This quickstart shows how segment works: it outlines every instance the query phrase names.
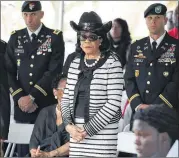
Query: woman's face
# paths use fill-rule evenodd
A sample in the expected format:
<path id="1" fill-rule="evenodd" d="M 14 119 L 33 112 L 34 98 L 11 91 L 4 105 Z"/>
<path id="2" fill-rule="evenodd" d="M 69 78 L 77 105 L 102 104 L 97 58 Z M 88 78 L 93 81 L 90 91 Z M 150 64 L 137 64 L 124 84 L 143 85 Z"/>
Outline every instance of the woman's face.
<path id="1" fill-rule="evenodd" d="M 110 34 L 113 39 L 120 39 L 122 30 L 121 25 L 114 21 L 113 20 L 111 31 L 110 29 Z"/>
<path id="2" fill-rule="evenodd" d="M 59 83 L 58 87 L 55 89 L 53 89 L 54 96 L 56 96 L 59 102 L 60 101 L 61 101 L 64 91 L 64 90 L 66 86 L 66 80 L 61 80 Z"/>
<path id="3" fill-rule="evenodd" d="M 81 32 L 78 38 L 80 39 L 81 46 L 82 50 L 86 53 L 84 54 L 91 55 L 89 54 L 93 55 L 98 54 L 100 50 L 99 49 L 100 43 L 101 45 L 101 39 L 100 41 L 99 36 L 93 33 L 89 32 Z"/>

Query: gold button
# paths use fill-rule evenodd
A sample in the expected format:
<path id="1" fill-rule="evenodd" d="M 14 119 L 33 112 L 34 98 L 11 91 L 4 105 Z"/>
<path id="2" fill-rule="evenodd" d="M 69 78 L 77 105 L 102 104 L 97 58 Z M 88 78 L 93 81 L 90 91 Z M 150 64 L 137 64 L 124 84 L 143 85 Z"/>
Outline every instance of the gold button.
<path id="1" fill-rule="evenodd" d="M 31 64 L 30 67 L 33 68 L 33 64 Z"/>
<path id="2" fill-rule="evenodd" d="M 146 93 L 149 93 L 149 90 L 146 90 Z"/>
<path id="3" fill-rule="evenodd" d="M 151 72 L 148 72 L 148 75 L 151 75 Z"/>
<path id="4" fill-rule="evenodd" d="M 30 85 L 34 85 L 33 84 L 32 80 L 31 82 L 29 82 Z"/>
<path id="5" fill-rule="evenodd" d="M 147 81 L 148 86 L 150 83 L 150 81 Z"/>
<path id="6" fill-rule="evenodd" d="M 34 55 L 32 55 L 31 58 L 34 59 Z"/>
<path id="7" fill-rule="evenodd" d="M 153 66 L 152 62 L 151 64 L 150 62 L 150 66 Z"/>
<path id="8" fill-rule="evenodd" d="M 32 76 L 34 74 L 30 73 L 29 72 L 29 76 Z"/>

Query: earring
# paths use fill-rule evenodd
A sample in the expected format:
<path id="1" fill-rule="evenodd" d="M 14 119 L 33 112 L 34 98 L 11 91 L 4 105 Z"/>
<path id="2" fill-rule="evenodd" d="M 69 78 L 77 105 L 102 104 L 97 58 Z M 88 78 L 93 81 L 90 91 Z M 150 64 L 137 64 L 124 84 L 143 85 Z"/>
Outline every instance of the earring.
<path id="1" fill-rule="evenodd" d="M 58 99 L 56 95 L 55 98 L 56 99 Z"/>

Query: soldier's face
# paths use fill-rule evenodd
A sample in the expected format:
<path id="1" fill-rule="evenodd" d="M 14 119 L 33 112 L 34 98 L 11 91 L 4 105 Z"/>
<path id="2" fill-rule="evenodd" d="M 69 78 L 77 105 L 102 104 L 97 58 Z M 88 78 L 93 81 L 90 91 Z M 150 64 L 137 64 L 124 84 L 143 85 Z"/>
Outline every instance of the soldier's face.
<path id="1" fill-rule="evenodd" d="M 44 12 L 42 11 L 38 11 L 34 12 L 23 12 L 22 15 L 26 25 L 29 29 L 30 30 L 33 32 L 37 30 L 41 23 L 41 19 L 43 18 L 44 14 Z"/>
<path id="2" fill-rule="evenodd" d="M 164 28 L 167 22 L 167 18 L 163 15 L 148 15 L 146 18 L 146 23 L 150 33 L 154 35 L 160 35 L 162 31 L 163 33 L 164 29 Z"/>

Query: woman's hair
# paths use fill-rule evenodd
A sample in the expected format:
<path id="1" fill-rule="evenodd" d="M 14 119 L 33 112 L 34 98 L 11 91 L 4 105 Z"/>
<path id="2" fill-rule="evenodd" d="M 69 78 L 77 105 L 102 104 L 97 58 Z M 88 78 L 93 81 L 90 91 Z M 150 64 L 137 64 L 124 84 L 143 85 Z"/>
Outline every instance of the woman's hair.
<path id="1" fill-rule="evenodd" d="M 62 80 L 66 80 L 67 78 L 67 76 L 63 74 L 58 74 L 52 81 L 51 87 L 53 88 L 51 89 L 57 89 L 59 85 L 59 84 Z"/>
<path id="2" fill-rule="evenodd" d="M 172 141 L 171 144 L 172 145 L 179 136 L 178 137 L 179 131 L 179 125 L 178 116 L 177 112 L 173 109 L 169 108 L 167 105 L 161 104 L 151 105 L 147 108 L 143 110 L 143 109 L 138 110 L 135 114 L 134 116 L 134 120 L 141 120 L 148 123 L 149 125 L 153 127 L 160 133 L 167 132 Z"/>
<path id="3" fill-rule="evenodd" d="M 110 46 L 109 41 L 107 37 L 107 34 L 103 33 L 104 34 L 97 35 L 101 37 L 102 41 L 101 45 L 99 47 L 100 51 L 103 52 L 107 51 L 109 48 L 109 44 Z M 76 52 L 83 52 L 80 46 L 81 45 L 80 41 L 78 37 L 80 34 L 81 33 L 77 33 L 77 39 L 76 48 Z"/>
<path id="4" fill-rule="evenodd" d="M 121 40 L 119 40 L 123 43 L 125 43 L 129 45 L 131 42 L 131 38 L 127 22 L 125 22 L 127 21 L 120 18 L 116 18 L 115 20 L 114 18 L 114 22 L 116 22 L 120 25 L 122 30 L 121 33 Z M 108 36 L 110 40 L 110 42 L 111 44 L 113 40 L 110 34 L 110 33 L 109 31 Z"/>

